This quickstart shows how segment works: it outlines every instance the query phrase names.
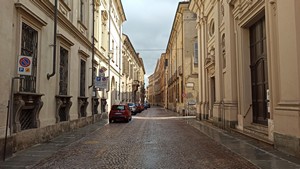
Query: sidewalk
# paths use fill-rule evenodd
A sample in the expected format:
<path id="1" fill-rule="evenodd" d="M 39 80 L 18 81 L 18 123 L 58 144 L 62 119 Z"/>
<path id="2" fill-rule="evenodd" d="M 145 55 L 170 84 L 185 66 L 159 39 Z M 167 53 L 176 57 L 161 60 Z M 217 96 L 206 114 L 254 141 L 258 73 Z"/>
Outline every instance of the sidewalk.
<path id="1" fill-rule="evenodd" d="M 83 138 L 93 132 L 99 129 L 105 125 L 108 124 L 108 120 L 106 119 L 93 124 L 65 133 L 64 133 L 48 142 L 39 144 L 25 150 L 15 153 L 12 157 L 8 158 L 5 162 L 1 161 L 0 162 L 0 169 L 22 169 L 29 168 L 33 166 L 43 159 L 50 157 L 60 149 L 69 145 Z"/>
<path id="2" fill-rule="evenodd" d="M 252 163 L 263 169 L 300 169 L 300 159 L 293 157 L 287 155 L 274 149 L 272 146 L 266 144 L 247 137 L 237 133 L 223 130 L 216 127 L 206 122 L 198 121 L 194 118 L 189 117 L 183 119 L 190 125 L 194 127 L 202 132 L 220 144 L 226 147 L 235 153 L 243 157 Z M 1 161 L 0 164 L 0 168 L 7 169 L 20 169 L 29 168 L 37 163 L 41 160 L 49 157 L 55 153 L 61 148 L 69 145 L 77 141 L 91 133 L 99 129 L 105 125 L 108 124 L 108 120 L 101 120 L 100 122 L 81 128 L 71 132 L 65 133 L 54 139 L 48 142 L 37 145 L 30 148 L 16 153 L 11 158 L 7 158 L 5 162 Z"/>
<path id="3" fill-rule="evenodd" d="M 194 119 L 189 119 L 185 121 L 192 126 L 199 130 L 220 144 L 226 147 L 235 153 L 243 157 L 252 163 L 259 167 L 263 169 L 300 169 L 300 159 L 295 157 L 289 156 L 273 148 L 273 146 L 267 144 L 248 137 L 235 132 L 226 131 L 216 127 L 206 122 L 198 121 Z"/>

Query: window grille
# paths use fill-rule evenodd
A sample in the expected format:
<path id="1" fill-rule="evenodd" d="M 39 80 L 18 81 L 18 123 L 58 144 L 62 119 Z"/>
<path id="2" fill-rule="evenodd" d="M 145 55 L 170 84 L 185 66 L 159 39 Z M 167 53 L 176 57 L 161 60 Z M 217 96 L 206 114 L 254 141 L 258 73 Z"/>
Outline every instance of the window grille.
<path id="1" fill-rule="evenodd" d="M 59 84 L 59 95 L 67 95 L 68 83 L 68 50 L 67 50 L 62 47 L 60 47 L 60 66 L 59 71 L 60 75 Z"/>
<path id="2" fill-rule="evenodd" d="M 80 113 L 81 117 L 86 117 L 86 112 L 85 114 L 86 111 L 85 106 L 81 106 L 80 109 Z"/>
<path id="3" fill-rule="evenodd" d="M 20 114 L 20 118 L 21 130 L 32 129 L 30 128 L 35 128 L 33 121 L 34 117 L 34 112 L 33 114 L 32 109 L 23 109 L 21 113 Z"/>
<path id="4" fill-rule="evenodd" d="M 60 122 L 65 121 L 67 121 L 67 118 L 66 107 L 61 107 L 59 110 L 59 112 Z"/>
<path id="5" fill-rule="evenodd" d="M 38 32 L 31 27 L 25 23 L 22 23 L 21 43 L 21 55 L 24 56 L 32 57 L 32 75 L 30 76 L 22 75 L 23 78 L 24 76 L 24 80 L 21 80 L 20 87 L 20 91 L 25 92 L 30 92 L 35 93 L 36 91 L 36 85 L 37 65 L 37 59 L 38 39 Z"/>

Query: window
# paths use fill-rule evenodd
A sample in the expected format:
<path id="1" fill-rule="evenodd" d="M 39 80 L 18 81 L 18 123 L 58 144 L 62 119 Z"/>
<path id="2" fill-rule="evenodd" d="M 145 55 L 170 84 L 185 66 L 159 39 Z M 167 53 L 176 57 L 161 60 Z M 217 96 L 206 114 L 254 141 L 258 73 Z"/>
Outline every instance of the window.
<path id="1" fill-rule="evenodd" d="M 59 75 L 59 95 L 67 95 L 68 83 L 68 50 L 67 50 L 62 47 L 60 47 L 60 60 Z"/>
<path id="2" fill-rule="evenodd" d="M 198 44 L 197 39 L 194 44 L 194 65 L 197 66 L 198 64 Z"/>
<path id="3" fill-rule="evenodd" d="M 215 31 L 215 29 L 214 20 L 212 19 L 209 26 L 209 35 L 212 36 L 214 35 Z"/>
<path id="4" fill-rule="evenodd" d="M 117 46 L 116 48 L 116 52 L 115 50 L 116 54 L 115 57 L 116 55 L 116 60 L 115 58 L 116 62 L 117 67 L 118 65 L 119 57 L 118 59 L 119 55 L 119 51 Z"/>
<path id="5" fill-rule="evenodd" d="M 125 106 L 123 105 L 113 105 L 112 108 L 112 110 L 125 110 Z"/>
<path id="6" fill-rule="evenodd" d="M 111 58 L 114 63 L 115 50 L 114 52 L 115 44 L 114 40 L 112 40 L 111 49 L 112 53 L 111 54 Z"/>
<path id="7" fill-rule="evenodd" d="M 86 81 L 85 83 L 86 77 L 85 79 L 86 75 L 86 63 L 85 61 L 81 59 L 80 72 L 80 96 L 85 96 L 85 87 Z"/>
<path id="8" fill-rule="evenodd" d="M 80 13 L 79 20 L 83 25 L 85 21 L 85 11 L 86 13 L 85 6 L 85 0 L 80 0 Z"/>
<path id="9" fill-rule="evenodd" d="M 115 91 L 115 99 L 118 99 L 118 82 L 116 82 Z"/>
<path id="10" fill-rule="evenodd" d="M 38 32 L 30 26 L 23 22 L 22 24 L 21 41 L 21 55 L 23 56 L 27 56 L 32 57 L 32 75 L 30 76 L 21 76 L 25 78 L 24 80 L 21 80 L 20 89 L 20 91 L 25 92 L 31 92 L 35 93 L 36 91 L 36 86 L 37 66 L 37 59 L 38 39 Z"/>
<path id="11" fill-rule="evenodd" d="M 226 56 L 225 41 L 225 34 L 223 34 L 222 37 L 222 50 L 223 64 L 223 69 L 227 68 L 226 67 Z"/>
<path id="12" fill-rule="evenodd" d="M 101 31 L 102 35 L 101 36 L 101 46 L 103 49 L 104 50 L 109 50 L 107 49 L 108 47 L 108 36 L 109 36 L 108 32 L 106 24 L 107 25 L 108 16 L 107 11 L 103 10 L 101 12 L 101 22 L 102 20 Z"/>
<path id="13" fill-rule="evenodd" d="M 126 66 L 127 60 L 125 56 L 123 54 L 122 65 L 122 73 L 125 74 L 126 72 Z"/>
<path id="14" fill-rule="evenodd" d="M 99 25 L 99 7 L 96 3 L 95 5 L 95 22 L 94 20 L 95 24 L 94 34 L 94 38 L 96 41 L 96 47 L 99 39 L 99 28 L 100 30 Z"/>
<path id="15" fill-rule="evenodd" d="M 130 64 L 130 77 L 132 80 L 133 76 L 133 66 L 134 65 Z"/>

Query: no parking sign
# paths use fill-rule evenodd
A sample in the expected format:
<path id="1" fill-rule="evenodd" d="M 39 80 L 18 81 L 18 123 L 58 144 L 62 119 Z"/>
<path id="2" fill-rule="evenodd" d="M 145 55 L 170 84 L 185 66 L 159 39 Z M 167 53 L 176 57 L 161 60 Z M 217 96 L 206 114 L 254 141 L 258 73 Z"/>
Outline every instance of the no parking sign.
<path id="1" fill-rule="evenodd" d="M 18 63 L 18 69 L 17 71 L 19 75 L 30 75 L 28 76 L 32 75 L 32 57 L 26 56 L 19 56 Z"/>

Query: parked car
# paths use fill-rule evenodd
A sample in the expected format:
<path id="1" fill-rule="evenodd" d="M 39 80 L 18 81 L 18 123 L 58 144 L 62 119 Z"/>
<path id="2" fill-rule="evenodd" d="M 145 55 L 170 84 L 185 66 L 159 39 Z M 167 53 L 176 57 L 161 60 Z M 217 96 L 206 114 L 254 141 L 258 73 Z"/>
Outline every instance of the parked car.
<path id="1" fill-rule="evenodd" d="M 147 108 L 150 108 L 150 103 L 146 102 L 145 104 L 144 102 L 144 106 L 147 110 Z"/>
<path id="2" fill-rule="evenodd" d="M 127 105 L 128 105 L 130 110 L 131 110 L 132 115 L 136 115 L 137 113 L 137 108 L 135 104 L 136 103 L 127 103 Z"/>
<path id="3" fill-rule="evenodd" d="M 144 106 L 141 104 L 137 103 L 136 106 L 137 108 L 137 112 L 140 113 L 144 110 Z"/>
<path id="4" fill-rule="evenodd" d="M 132 118 L 131 112 L 128 105 L 126 104 L 118 104 L 116 105 L 112 105 L 111 112 L 110 110 L 109 117 L 109 123 L 111 123 L 115 121 L 123 120 L 124 121 L 129 122 Z"/>

